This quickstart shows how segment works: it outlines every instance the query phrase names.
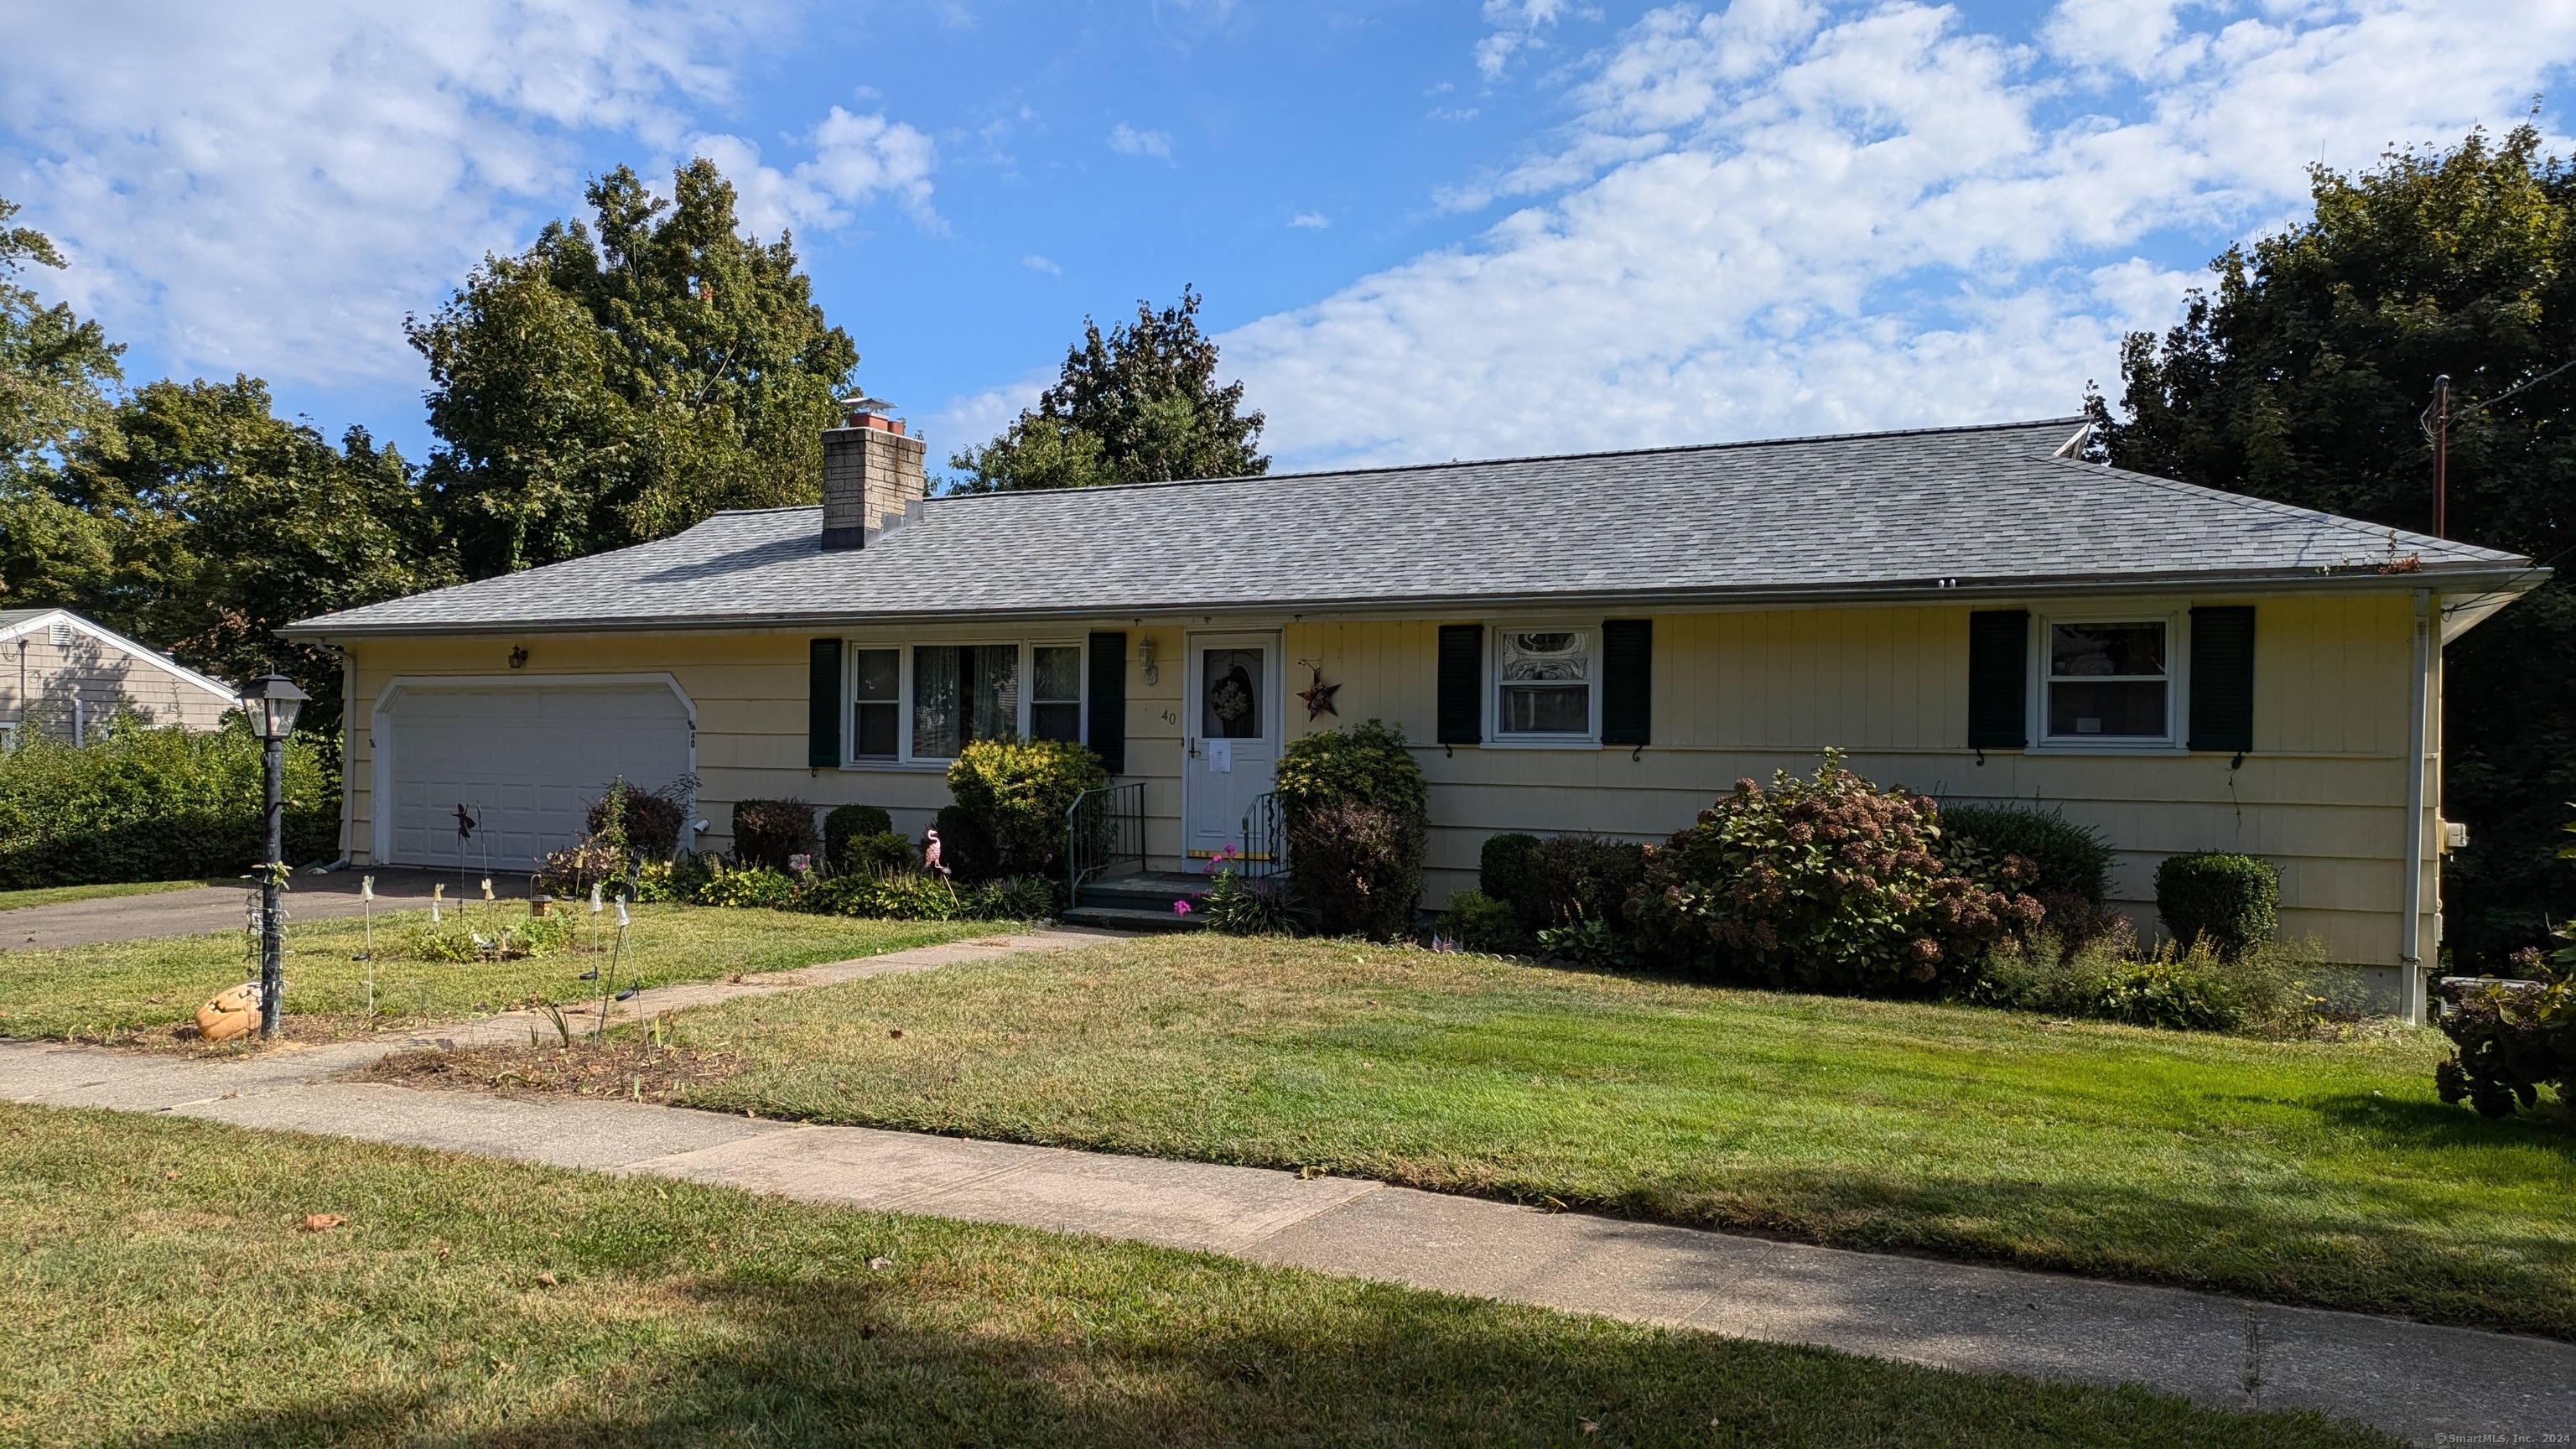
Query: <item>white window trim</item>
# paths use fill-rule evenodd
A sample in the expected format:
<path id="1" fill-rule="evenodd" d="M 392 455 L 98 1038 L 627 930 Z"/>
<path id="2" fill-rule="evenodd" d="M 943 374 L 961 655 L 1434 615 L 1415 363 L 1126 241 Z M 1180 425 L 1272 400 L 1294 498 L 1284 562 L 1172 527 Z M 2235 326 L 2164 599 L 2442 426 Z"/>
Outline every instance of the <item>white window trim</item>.
<path id="1" fill-rule="evenodd" d="M 954 756 L 916 756 L 913 746 L 914 658 L 917 647 L 1015 647 L 1018 651 L 1016 678 L 1019 682 L 1015 730 L 1023 739 L 1029 735 L 1034 686 L 1034 650 L 1043 647 L 1074 648 L 1080 653 L 1078 708 L 1080 743 L 1089 744 L 1089 678 L 1087 638 L 1044 635 L 1015 638 L 891 638 L 867 636 L 845 638 L 841 676 L 842 765 L 843 771 L 880 771 L 945 772 L 954 761 Z M 895 649 L 898 654 L 898 756 L 856 756 L 856 651 Z"/>
<path id="2" fill-rule="evenodd" d="M 1571 620 L 1558 618 L 1486 621 L 1487 642 L 1483 657 L 1482 712 L 1483 747 L 1501 749 L 1600 750 L 1603 683 L 1601 676 L 1601 619 Z M 1585 733 L 1506 733 L 1500 729 L 1503 639 L 1507 633 L 1547 632 L 1555 630 L 1581 631 L 1588 637 L 1586 682 L 1589 696 L 1589 726 Z"/>
<path id="3" fill-rule="evenodd" d="M 2033 635 L 2028 653 L 2031 660 L 2027 754 L 2185 756 L 2189 754 L 2184 725 L 2188 706 L 2188 609 L 2181 605 L 2154 605 L 2121 611 L 2090 610 L 2065 613 L 2032 612 Z M 2166 663 L 2166 731 L 2162 737 L 2052 737 L 2047 731 L 2053 625 L 2162 623 L 2165 629 Z"/>

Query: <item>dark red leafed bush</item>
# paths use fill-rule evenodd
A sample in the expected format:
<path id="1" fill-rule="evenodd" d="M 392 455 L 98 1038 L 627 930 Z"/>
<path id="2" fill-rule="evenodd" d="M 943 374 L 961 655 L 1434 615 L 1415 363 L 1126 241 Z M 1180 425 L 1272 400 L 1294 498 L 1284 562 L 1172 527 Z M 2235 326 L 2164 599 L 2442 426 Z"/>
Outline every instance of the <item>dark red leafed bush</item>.
<path id="1" fill-rule="evenodd" d="M 2031 867 L 2017 856 L 1988 861 L 1944 859 L 1937 803 L 1903 788 L 1884 790 L 1842 767 L 1839 752 L 1829 751 L 1812 781 L 1780 772 L 1768 790 L 1747 778 L 1700 815 L 1698 823 L 1648 855 L 1645 878 L 1627 906 L 1641 953 L 1670 967 L 1726 980 L 1820 991 L 1881 993 L 1932 988 L 1970 973 L 1993 944 L 2038 924 L 2044 909 L 2020 888 Z"/>
<path id="2" fill-rule="evenodd" d="M 734 855 L 742 867 L 786 871 L 793 855 L 816 855 L 819 843 L 813 804 L 797 799 L 741 800 L 733 808 Z"/>

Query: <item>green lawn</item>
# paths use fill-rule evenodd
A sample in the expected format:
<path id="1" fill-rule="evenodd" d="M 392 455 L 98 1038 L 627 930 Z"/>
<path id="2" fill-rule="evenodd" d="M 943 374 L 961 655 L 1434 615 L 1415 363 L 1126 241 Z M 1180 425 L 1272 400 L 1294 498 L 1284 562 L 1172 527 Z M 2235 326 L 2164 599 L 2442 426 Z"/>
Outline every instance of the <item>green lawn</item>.
<path id="1" fill-rule="evenodd" d="M 179 880 L 175 881 L 114 883 L 0 890 L 0 912 L 23 908 L 87 900 L 195 889 L 208 885 L 231 883 L 227 881 Z"/>
<path id="2" fill-rule="evenodd" d="M 1877 1250 L 1913 1250 L 2429 1319 L 2576 1337 L 2576 1125 L 2561 1106 L 2498 1123 L 2438 1104 L 2429 1079 L 2440 1038 L 2416 1032 L 2345 1043 L 2286 1043 L 2063 1022 L 2001 1011 L 1720 990 L 1407 949 L 1178 937 L 861 982 L 683 1014 L 676 1058 L 612 1042 L 648 1093 L 715 1109 L 1335 1173 Z M 585 1075 L 523 1052 L 516 1061 L 460 1059 L 438 1081 L 473 1086 L 508 1068 L 571 1088 Z"/>
<path id="3" fill-rule="evenodd" d="M 289 924 L 285 965 L 290 1033 L 305 1037 L 344 1035 L 377 1027 L 454 1019 L 535 999 L 567 1002 L 585 998 L 594 985 L 579 978 L 606 960 L 583 949 L 518 960 L 460 964 L 404 957 L 404 936 L 427 912 L 382 912 L 375 918 L 374 1015 L 370 1017 L 365 925 L 353 919 Z M 243 933 L 236 931 L 59 949 L 0 952 L 0 1037 L 168 1040 L 167 1027 L 189 1020 L 208 996 L 258 974 Z M 992 923 L 886 922 L 776 912 L 658 905 L 635 907 L 631 957 L 647 986 L 798 967 L 1010 930 Z M 523 914 L 525 907 L 489 907 L 495 924 Z M 629 981 L 629 968 L 621 961 L 616 980 Z"/>
<path id="4" fill-rule="evenodd" d="M 487 1444 L 1658 1444 L 2302 1446 L 2390 1443 L 2307 1415 L 2220 1413 L 2138 1390 L 2035 1384 L 1615 1323 L 1164 1250 L 1004 1228 L 827 1209 L 695 1185 L 570 1172 L 161 1118 L 0 1105 L 0 1426 L 7 1443 L 152 1445 Z M 329 1232 L 300 1230 L 314 1212 L 348 1220 Z"/>

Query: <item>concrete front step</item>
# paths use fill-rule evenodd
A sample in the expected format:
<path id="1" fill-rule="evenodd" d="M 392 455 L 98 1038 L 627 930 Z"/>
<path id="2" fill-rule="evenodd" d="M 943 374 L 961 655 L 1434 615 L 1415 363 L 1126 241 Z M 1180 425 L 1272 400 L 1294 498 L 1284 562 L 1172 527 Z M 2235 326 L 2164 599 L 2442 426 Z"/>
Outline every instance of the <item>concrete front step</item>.
<path id="1" fill-rule="evenodd" d="M 1198 915 L 1175 912 L 1167 904 L 1159 910 L 1138 908 L 1081 905 L 1065 911 L 1060 919 L 1065 925 L 1144 932 L 1177 932 L 1203 929 L 1205 923 Z"/>

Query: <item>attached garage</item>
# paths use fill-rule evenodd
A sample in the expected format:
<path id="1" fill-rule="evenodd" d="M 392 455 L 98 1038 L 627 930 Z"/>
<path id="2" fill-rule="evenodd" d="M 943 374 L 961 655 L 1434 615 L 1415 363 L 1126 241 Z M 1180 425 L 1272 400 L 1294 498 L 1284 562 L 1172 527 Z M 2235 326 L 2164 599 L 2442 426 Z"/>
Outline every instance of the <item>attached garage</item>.
<path id="1" fill-rule="evenodd" d="M 693 771 L 694 709 L 674 681 L 663 678 L 569 681 L 559 677 L 538 681 L 397 681 L 379 700 L 374 710 L 375 859 L 381 862 L 454 867 L 460 862 L 459 807 L 479 822 L 462 856 L 468 867 L 523 872 L 540 855 L 572 844 L 584 831 L 586 806 L 617 776 L 641 790 L 659 789 Z"/>

